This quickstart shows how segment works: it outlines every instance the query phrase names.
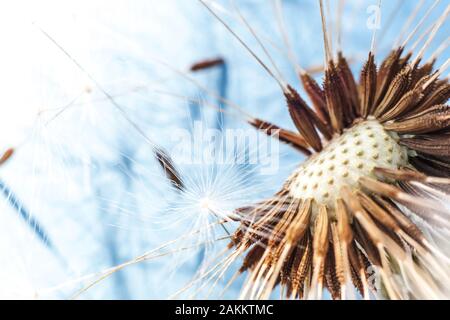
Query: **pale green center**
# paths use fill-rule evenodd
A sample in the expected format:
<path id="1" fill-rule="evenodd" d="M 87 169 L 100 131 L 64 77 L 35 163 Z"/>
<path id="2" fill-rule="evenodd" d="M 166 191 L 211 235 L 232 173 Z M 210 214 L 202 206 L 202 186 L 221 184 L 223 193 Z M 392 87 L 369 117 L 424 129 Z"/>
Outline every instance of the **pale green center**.
<path id="1" fill-rule="evenodd" d="M 288 187 L 293 198 L 312 199 L 317 203 L 324 204 L 333 209 L 335 201 L 342 186 L 347 185 L 354 188 L 358 188 L 358 178 L 363 177 L 374 177 L 373 168 L 378 167 L 395 169 L 408 164 L 407 149 L 397 143 L 398 138 L 396 134 L 385 131 L 381 124 L 372 118 L 358 124 L 348 129 L 341 135 L 330 141 L 321 152 L 314 155 L 299 167 L 290 178 L 291 183 Z"/>

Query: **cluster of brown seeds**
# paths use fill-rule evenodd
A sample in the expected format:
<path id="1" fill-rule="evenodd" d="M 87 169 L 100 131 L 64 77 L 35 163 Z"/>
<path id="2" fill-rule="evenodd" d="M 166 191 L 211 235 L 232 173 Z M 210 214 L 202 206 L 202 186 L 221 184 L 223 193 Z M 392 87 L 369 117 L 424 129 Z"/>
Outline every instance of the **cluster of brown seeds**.
<path id="1" fill-rule="evenodd" d="M 252 120 L 251 124 L 269 134 L 277 133 L 280 140 L 290 144 L 310 158 L 290 176 L 281 191 L 272 198 L 257 204 L 237 210 L 241 221 L 230 245 L 235 251 L 246 256 L 240 272 L 250 272 L 242 294 L 243 298 L 268 298 L 276 285 L 280 284 L 288 298 L 319 298 L 325 286 L 335 299 L 352 297 L 352 288 L 356 288 L 366 299 L 372 294 L 392 299 L 449 297 L 449 288 L 441 284 L 449 278 L 448 260 L 443 264 L 439 257 L 443 255 L 424 235 L 412 217 L 417 217 L 432 225 L 449 226 L 448 217 L 449 211 L 442 199 L 448 199 L 450 170 L 450 111 L 446 103 L 450 95 L 450 85 L 446 79 L 440 79 L 432 61 L 420 64 L 420 59 L 410 61 L 411 53 L 404 54 L 404 49 L 400 47 L 391 52 L 378 69 L 372 52 L 362 68 L 359 83 L 355 80 L 344 56 L 340 53 L 335 61 L 329 61 L 322 87 L 307 73 L 300 74 L 303 85 L 312 103 L 311 109 L 293 87 L 288 86 L 285 92 L 288 109 L 298 132 L 289 131 L 258 119 Z"/>

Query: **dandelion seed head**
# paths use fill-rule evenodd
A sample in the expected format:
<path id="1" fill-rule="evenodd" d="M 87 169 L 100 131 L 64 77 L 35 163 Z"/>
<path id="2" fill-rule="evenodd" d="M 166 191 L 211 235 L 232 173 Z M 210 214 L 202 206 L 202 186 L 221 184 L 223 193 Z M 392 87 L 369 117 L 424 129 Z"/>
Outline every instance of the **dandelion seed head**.
<path id="1" fill-rule="evenodd" d="M 371 118 L 346 130 L 343 134 L 334 139 L 319 153 L 309 159 L 296 170 L 291 177 L 291 182 L 289 187 L 290 193 L 294 198 L 306 199 L 311 198 L 315 200 L 317 204 L 325 204 L 329 208 L 334 208 L 336 197 L 343 186 L 347 185 L 358 189 L 358 180 L 362 177 L 374 177 L 373 167 L 382 167 L 396 169 L 407 164 L 407 149 L 399 145 L 395 133 L 388 133 L 379 122 Z"/>

